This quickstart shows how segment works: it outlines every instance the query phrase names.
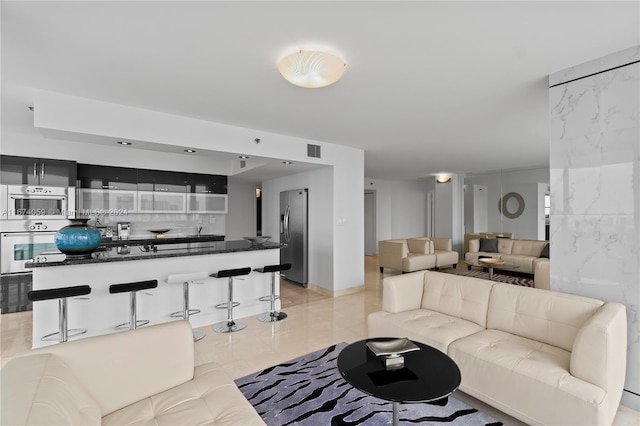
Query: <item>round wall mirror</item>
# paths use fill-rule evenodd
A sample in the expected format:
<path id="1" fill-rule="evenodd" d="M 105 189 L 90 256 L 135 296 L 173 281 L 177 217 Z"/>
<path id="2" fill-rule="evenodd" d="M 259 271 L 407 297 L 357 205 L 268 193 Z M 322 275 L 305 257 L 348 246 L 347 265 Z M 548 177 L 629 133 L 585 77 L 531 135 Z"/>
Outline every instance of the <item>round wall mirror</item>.
<path id="1" fill-rule="evenodd" d="M 519 217 L 523 213 L 525 205 L 525 201 L 521 195 L 515 192 L 509 192 L 503 196 L 499 204 L 499 208 L 503 215 L 509 218 L 513 219 Z"/>

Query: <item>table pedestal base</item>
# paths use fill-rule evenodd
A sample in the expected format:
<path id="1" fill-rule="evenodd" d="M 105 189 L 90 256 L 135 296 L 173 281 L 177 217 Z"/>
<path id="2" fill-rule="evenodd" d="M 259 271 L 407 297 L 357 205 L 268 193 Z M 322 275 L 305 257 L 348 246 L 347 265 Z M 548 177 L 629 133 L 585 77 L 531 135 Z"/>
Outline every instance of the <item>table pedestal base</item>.
<path id="1" fill-rule="evenodd" d="M 392 422 L 393 426 L 398 426 L 399 422 L 398 415 L 398 411 L 399 403 L 394 401 L 392 404 L 393 404 L 393 413 Z"/>

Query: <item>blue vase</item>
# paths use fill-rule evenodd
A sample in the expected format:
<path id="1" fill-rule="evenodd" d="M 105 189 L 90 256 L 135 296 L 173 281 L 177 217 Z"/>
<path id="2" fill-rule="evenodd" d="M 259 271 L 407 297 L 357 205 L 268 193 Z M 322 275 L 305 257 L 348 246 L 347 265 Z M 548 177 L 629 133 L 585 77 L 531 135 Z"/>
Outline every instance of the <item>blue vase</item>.
<path id="1" fill-rule="evenodd" d="M 69 258 L 85 258 L 90 257 L 92 252 L 96 250 L 100 244 L 102 239 L 100 231 L 95 227 L 87 224 L 88 219 L 70 219 L 71 224 L 64 227 L 57 231 L 55 235 L 54 240 L 57 248 Z"/>

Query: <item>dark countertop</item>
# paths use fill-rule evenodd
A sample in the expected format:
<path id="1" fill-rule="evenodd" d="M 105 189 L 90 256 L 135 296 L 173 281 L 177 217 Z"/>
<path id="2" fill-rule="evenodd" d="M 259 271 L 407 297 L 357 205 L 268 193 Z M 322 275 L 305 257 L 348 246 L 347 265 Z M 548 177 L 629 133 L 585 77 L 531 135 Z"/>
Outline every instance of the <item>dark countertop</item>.
<path id="1" fill-rule="evenodd" d="M 207 234 L 205 235 L 188 235 L 176 237 L 168 236 L 168 235 L 162 238 L 150 237 L 145 238 L 143 237 L 134 237 L 127 240 L 107 239 L 103 239 L 100 246 L 109 247 L 114 247 L 128 245 L 132 246 L 135 245 L 148 245 L 152 244 L 155 245 L 174 244 L 198 242 L 224 241 L 225 235 Z"/>
<path id="2" fill-rule="evenodd" d="M 200 241 L 190 237 L 186 243 L 176 243 L 177 238 L 173 239 L 172 245 L 165 245 L 156 247 L 157 251 L 149 250 L 145 245 L 144 240 L 132 240 L 132 245 L 122 246 L 123 241 L 119 240 L 116 246 L 101 245 L 96 251 L 86 258 L 68 258 L 62 261 L 39 263 L 28 262 L 25 266 L 29 268 L 60 266 L 126 261 L 145 260 L 163 258 L 217 254 L 275 249 L 279 249 L 283 244 L 272 242 L 267 242 L 260 245 L 253 245 L 248 241 L 244 240 L 230 241 Z M 169 240 L 165 239 L 151 239 L 152 244 L 157 245 L 158 240 Z"/>

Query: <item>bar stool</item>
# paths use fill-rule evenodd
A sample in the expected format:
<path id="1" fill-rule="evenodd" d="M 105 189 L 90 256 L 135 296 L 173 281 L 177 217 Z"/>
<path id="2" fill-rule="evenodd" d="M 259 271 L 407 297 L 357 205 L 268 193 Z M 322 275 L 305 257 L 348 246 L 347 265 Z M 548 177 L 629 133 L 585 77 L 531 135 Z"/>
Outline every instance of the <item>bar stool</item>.
<path id="1" fill-rule="evenodd" d="M 257 319 L 262 322 L 273 322 L 282 320 L 286 318 L 287 314 L 280 311 L 276 311 L 275 306 L 275 301 L 280 299 L 280 295 L 276 295 L 275 286 L 275 276 L 277 272 L 285 271 L 291 269 L 292 265 L 290 264 L 279 264 L 275 265 L 269 265 L 259 268 L 253 270 L 260 273 L 271 273 L 271 291 L 270 295 L 258 298 L 261 301 L 270 301 L 270 311 L 262 314 L 258 315 Z"/>
<path id="2" fill-rule="evenodd" d="M 190 284 L 200 280 L 207 279 L 209 275 L 205 272 L 194 272 L 196 273 L 174 274 L 167 276 L 167 283 L 172 284 L 183 283 L 183 310 L 170 314 L 172 318 L 180 317 L 188 321 L 191 315 L 194 315 L 200 313 L 200 309 L 189 309 L 189 290 Z M 204 331 L 197 330 L 193 330 L 193 338 L 194 342 L 202 339 L 205 335 Z"/>
<path id="3" fill-rule="evenodd" d="M 143 290 L 157 288 L 158 282 L 157 280 L 149 280 L 144 281 L 109 285 L 109 294 L 115 294 L 129 292 L 130 296 L 129 313 L 130 321 L 116 326 L 115 329 L 121 329 L 127 327 L 132 330 L 140 326 L 143 326 L 149 323 L 149 320 L 137 320 L 137 305 L 136 301 L 137 292 Z"/>
<path id="4" fill-rule="evenodd" d="M 220 333 L 226 333 L 239 331 L 245 328 L 246 324 L 240 321 L 234 321 L 233 316 L 233 308 L 239 305 L 239 303 L 233 301 L 233 279 L 237 276 L 247 275 L 251 273 L 251 268 L 249 267 L 236 269 L 222 270 L 210 275 L 211 277 L 218 278 L 228 278 L 228 302 L 216 305 L 215 308 L 220 309 L 227 309 L 228 317 L 226 321 L 220 322 L 213 325 L 213 330 Z"/>
<path id="5" fill-rule="evenodd" d="M 91 293 L 91 287 L 86 285 L 64 287 L 53 289 L 48 289 L 29 291 L 27 295 L 28 299 L 33 302 L 47 300 L 58 299 L 58 317 L 59 331 L 45 335 L 40 339 L 43 341 L 51 341 L 53 336 L 58 335 L 58 339 L 59 343 L 67 342 L 68 338 L 77 336 L 86 333 L 87 329 L 74 329 L 68 330 L 67 323 L 67 298 L 87 295 Z"/>

